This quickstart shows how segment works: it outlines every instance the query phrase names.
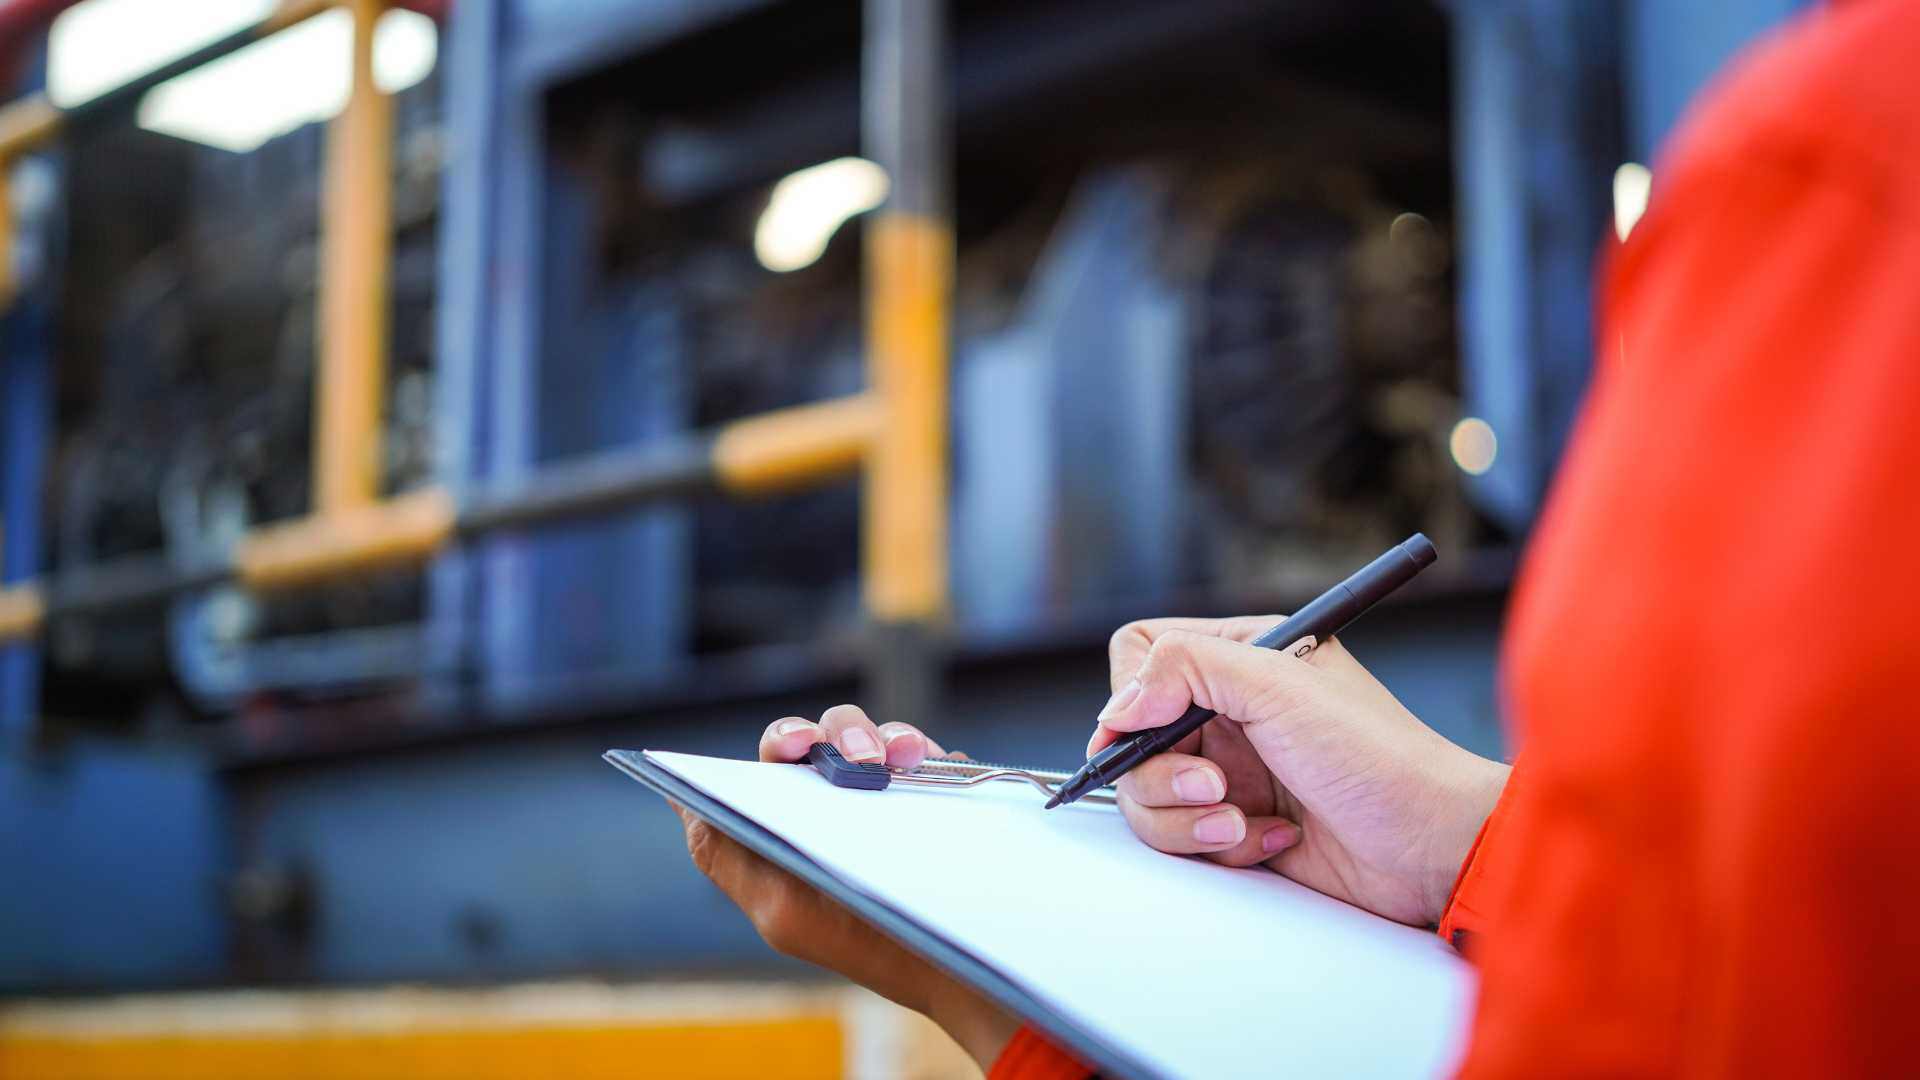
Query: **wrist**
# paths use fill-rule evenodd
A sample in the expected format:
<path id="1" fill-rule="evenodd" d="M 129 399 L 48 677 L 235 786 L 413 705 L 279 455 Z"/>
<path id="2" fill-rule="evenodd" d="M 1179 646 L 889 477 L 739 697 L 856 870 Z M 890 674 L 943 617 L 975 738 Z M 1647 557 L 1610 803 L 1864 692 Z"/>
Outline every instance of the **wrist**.
<path id="1" fill-rule="evenodd" d="M 984 1072 L 990 1072 L 994 1063 L 1019 1029 L 1020 1020 L 956 980 L 942 977 L 930 987 L 926 996 L 926 1014 L 933 1020 L 968 1053 Z"/>
<path id="2" fill-rule="evenodd" d="M 1437 925 L 1443 917 L 1459 874 L 1478 834 L 1499 801 L 1512 767 L 1460 750 L 1448 781 L 1442 786 L 1445 794 L 1434 816 L 1434 826 L 1429 835 L 1423 903 L 1429 925 Z"/>

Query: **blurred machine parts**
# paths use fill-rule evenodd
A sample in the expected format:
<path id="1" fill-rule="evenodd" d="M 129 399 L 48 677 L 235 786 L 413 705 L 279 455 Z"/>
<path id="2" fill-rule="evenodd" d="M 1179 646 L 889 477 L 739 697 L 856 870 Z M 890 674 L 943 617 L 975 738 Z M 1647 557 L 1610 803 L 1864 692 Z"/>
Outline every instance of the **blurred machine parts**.
<path id="1" fill-rule="evenodd" d="M 1440 103 L 1391 86 L 1330 84 L 1305 74 L 1283 31 L 1219 14 L 1216 35 L 1163 44 L 1124 36 L 1070 58 L 1082 68 L 1047 90 L 1045 124 L 1007 118 L 1020 105 L 984 93 L 992 136 L 963 120 L 956 189 L 960 249 L 953 395 L 955 587 L 958 634 L 1017 633 L 1173 597 L 1278 594 L 1302 588 L 1391 537 L 1422 528 L 1452 551 L 1506 541 L 1471 509 L 1445 439 L 1462 406 L 1451 313 L 1450 187 Z M 856 390 L 862 384 L 858 219 L 828 234 L 819 260 L 785 273 L 763 265 L 753 244 L 782 161 L 825 161 L 844 148 L 839 122 L 813 117 L 799 135 L 767 123 L 809 86 L 831 114 L 852 71 L 858 24 L 838 9 L 816 17 L 780 11 L 566 84 L 549 97 L 546 360 L 522 403 L 542 461 L 569 457 Z M 75 149 L 60 347 L 60 438 L 52 482 L 56 569 L 153 549 L 187 560 L 220 556 L 247 528 L 297 515 L 308 503 L 321 128 L 313 125 L 239 155 L 143 131 L 119 129 Z M 165 716 L 173 687 L 192 716 L 299 707 L 301 700 L 407 693 L 420 682 L 671 682 L 700 656 L 857 634 L 857 492 L 841 487 L 764 502 L 704 502 L 532 541 L 536 588 L 516 656 L 469 652 L 452 670 L 430 671 L 424 638 L 436 615 L 420 574 L 400 573 L 262 601 L 231 587 L 176 602 L 164 616 L 62 620 L 50 636 L 51 710 L 62 715 Z M 435 416 L 434 334 L 443 89 L 437 78 L 401 94 L 396 127 L 396 221 L 384 490 L 405 491 L 445 474 L 445 444 L 498 438 L 479 417 L 462 430 Z M 759 50 L 787 31 L 812 38 L 758 74 L 702 92 L 692 68 L 703 49 Z M 1321 49 L 1366 49 L 1363 27 L 1334 27 Z M 961 20 L 1012 21 L 991 4 Z M 1131 12 L 1142 39 L 1158 26 Z M 1418 74 L 1445 78 L 1436 56 Z"/>

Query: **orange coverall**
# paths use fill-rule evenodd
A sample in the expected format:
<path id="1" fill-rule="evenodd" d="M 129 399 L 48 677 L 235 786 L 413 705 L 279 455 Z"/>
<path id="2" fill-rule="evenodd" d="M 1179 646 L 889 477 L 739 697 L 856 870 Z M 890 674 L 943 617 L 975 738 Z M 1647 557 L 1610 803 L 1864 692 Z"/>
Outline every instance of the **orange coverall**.
<path id="1" fill-rule="evenodd" d="M 1739 58 L 1695 109 L 1655 166 L 1655 195 L 1630 240 L 1614 253 L 1603 291 L 1594 384 L 1516 587 L 1502 667 L 1506 706 L 1521 753 L 1508 788 L 1464 866 L 1442 928 L 1481 968 L 1481 992 L 1462 1073 L 1468 1077 L 1670 1075 L 1920 1076 L 1920 595 L 1920 1 L 1857 0 L 1805 16 Z M 1024 1029 L 992 1072 L 997 1080 L 1085 1076 L 1069 1058 Z"/>

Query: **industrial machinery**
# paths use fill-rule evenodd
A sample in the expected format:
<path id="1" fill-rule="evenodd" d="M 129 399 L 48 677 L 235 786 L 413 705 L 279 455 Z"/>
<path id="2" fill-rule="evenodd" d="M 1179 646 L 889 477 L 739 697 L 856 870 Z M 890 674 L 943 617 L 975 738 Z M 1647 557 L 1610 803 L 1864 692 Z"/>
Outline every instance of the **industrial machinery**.
<path id="1" fill-rule="evenodd" d="M 222 552 L 249 528 L 298 516 L 309 505 L 323 128 L 312 124 L 243 155 L 127 126 L 74 145 L 60 309 L 57 438 L 49 478 L 51 570 L 82 569 L 114 557 L 157 551 L 185 563 Z M 231 714 L 261 696 L 290 691 L 337 693 L 417 675 L 423 592 L 418 573 L 401 573 L 260 601 L 234 588 L 179 599 L 170 609 L 62 622 L 48 635 L 48 712 L 105 721 L 202 719 Z M 436 220 L 440 170 L 439 89 L 428 81 L 397 101 L 391 351 L 382 473 L 386 490 L 414 488 L 430 480 Z"/>
<path id="2" fill-rule="evenodd" d="M 11 161 L 17 284 L 1 336 L 0 816 L 13 830 L 0 892 L 0 989 L 660 973 L 776 963 L 680 864 L 678 827 L 597 760 L 610 744 L 738 754 L 767 719 L 851 699 L 918 702 L 929 724 L 981 756 L 1070 762 L 1105 681 L 1105 635 L 1132 616 L 1274 610 L 1414 528 L 1435 538 L 1443 564 L 1355 633 L 1354 646 L 1417 713 L 1467 746 L 1499 747 L 1491 658 L 1514 549 L 1533 518 L 1586 373 L 1588 287 L 1613 167 L 1652 144 L 1692 82 L 1642 58 L 1655 6 L 1400 0 L 1374 4 L 1121 0 L 907 2 L 456 0 L 443 14 L 437 73 L 396 100 L 390 131 L 354 111 L 238 155 L 134 129 L 128 110 L 167 71 L 65 115 L 29 97 L 0 116 L 0 155 Z M 773 260 L 756 241 L 786 183 L 847 159 L 838 176 L 881 178 L 881 194 L 832 214 L 809 258 Z M 387 288 L 361 310 L 359 351 L 329 346 L 330 306 L 353 280 L 324 254 L 345 234 L 383 257 Z M 324 212 L 342 146 L 375 153 L 346 161 L 379 214 Z M 376 357 L 359 399 L 334 402 L 339 367 Z M 261 21 L 262 35 L 330 6 L 299 0 Z M 1464 456 L 1456 432 L 1466 417 L 1487 434 Z"/>
<path id="3" fill-rule="evenodd" d="M 981 87 L 982 119 L 962 124 L 955 191 L 959 228 L 954 387 L 956 616 L 959 631 L 1007 632 L 1186 591 L 1286 592 L 1394 535 L 1422 527 L 1457 550 L 1503 542 L 1468 506 L 1445 436 L 1462 411 L 1452 332 L 1443 65 L 1432 55 L 1414 65 L 1425 92 L 1364 84 L 1346 89 L 1301 71 L 1284 27 L 1254 24 L 1232 41 L 1237 15 L 1191 41 L 1155 42 L 1158 25 L 1137 11 L 1130 39 L 1084 57 L 1062 85 L 1100 84 L 1102 94 L 1023 119 L 1024 99 L 1053 93 Z M 839 228 L 815 264 L 783 273 L 755 260 L 753 224 L 785 171 L 850 149 L 832 117 L 848 100 L 859 36 L 853 10 L 778 8 L 567 83 L 551 95 L 552 244 L 573 244 L 549 291 L 555 309 L 591 305 L 560 352 L 609 356 L 629 370 L 567 371 L 541 390 L 542 458 L 558 459 L 846 393 L 861 383 L 859 221 Z M 321 129 L 315 125 L 239 155 L 130 129 L 76 147 L 59 367 L 62 409 L 51 486 L 55 571 L 154 549 L 185 562 L 217 555 L 252 527 L 297 516 L 309 502 Z M 59 716 L 213 718 L 406 690 L 424 680 L 670 680 L 698 656 L 855 635 L 859 626 L 857 496 L 844 486 L 770 502 L 707 502 L 542 543 L 540 576 L 524 654 L 433 672 L 423 642 L 429 601 L 419 573 L 399 572 L 261 600 L 233 587 L 182 598 L 147 618 L 63 619 L 49 637 L 49 710 Z M 382 490 L 405 491 L 433 480 L 435 244 L 443 131 L 438 84 L 424 84 L 398 102 L 394 268 Z M 808 41 L 745 82 L 701 74 L 706 51 L 801 36 Z M 962 9 L 959 28 L 1023 39 L 1020 7 Z M 1364 27 L 1332 25 L 1316 38 L 1321 67 L 1368 41 Z M 805 110 L 819 131 L 771 123 L 800 85 L 822 99 Z"/>

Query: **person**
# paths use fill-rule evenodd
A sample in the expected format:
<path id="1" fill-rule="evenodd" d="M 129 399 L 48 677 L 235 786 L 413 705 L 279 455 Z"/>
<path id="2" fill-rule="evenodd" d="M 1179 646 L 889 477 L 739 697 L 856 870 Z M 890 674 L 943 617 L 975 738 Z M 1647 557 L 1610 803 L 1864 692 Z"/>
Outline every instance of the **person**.
<path id="1" fill-rule="evenodd" d="M 1855 0 L 1809 13 L 1745 54 L 1687 119 L 1659 162 L 1650 207 L 1607 267 L 1593 386 L 1518 577 L 1502 652 L 1503 704 L 1519 753 L 1511 769 L 1456 748 L 1416 720 L 1333 639 L 1301 658 L 1244 644 L 1275 617 L 1134 623 L 1112 640 L 1113 693 L 1090 744 L 1170 721 L 1196 700 L 1222 714 L 1199 735 L 1121 781 L 1121 807 L 1134 832 L 1157 849 L 1271 869 L 1392 919 L 1436 927 L 1480 968 L 1479 996 L 1460 1072 L 1469 1075 L 1917 1075 L 1920 1057 L 1908 1010 L 1920 997 L 1919 842 L 1911 820 L 1919 771 L 1920 496 L 1920 82 L 1920 3 Z M 987 1002 L 697 821 L 688 821 L 689 849 L 777 949 L 832 967 L 939 1022 L 996 1077 L 1083 1077 L 1087 1070 Z M 853 758 L 909 766 L 942 749 L 922 731 L 841 705 L 815 722 L 788 717 L 762 736 L 761 758 L 788 762 L 824 738 Z"/>

